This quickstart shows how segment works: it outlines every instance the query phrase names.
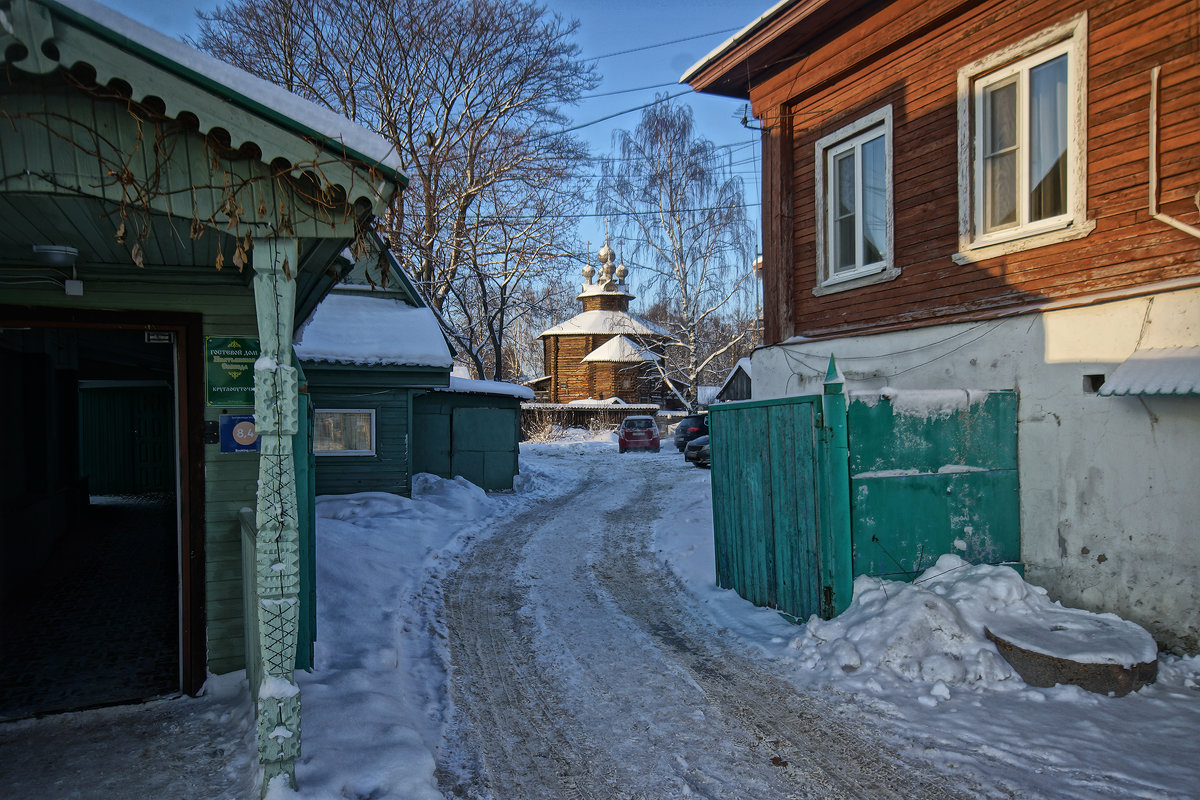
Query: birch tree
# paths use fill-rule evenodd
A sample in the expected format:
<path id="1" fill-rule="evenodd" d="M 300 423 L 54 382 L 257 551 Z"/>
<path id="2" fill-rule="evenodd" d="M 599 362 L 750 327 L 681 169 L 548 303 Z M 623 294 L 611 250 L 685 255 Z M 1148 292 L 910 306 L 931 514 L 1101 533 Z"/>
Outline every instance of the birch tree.
<path id="1" fill-rule="evenodd" d="M 731 327 L 740 315 L 731 313 L 751 283 L 754 234 L 747 220 L 742 182 L 724 166 L 719 149 L 696 132 L 691 108 L 685 105 L 665 102 L 648 107 L 634 131 L 618 130 L 614 135 L 615 154 L 604 161 L 598 191 L 598 209 L 613 221 L 617 237 L 624 240 L 639 278 L 647 282 L 645 296 L 662 310 L 655 321 L 672 335 L 659 366 L 663 377 L 686 384 L 686 402 L 695 409 L 698 387 L 705 378 L 716 383 L 715 366 L 724 366 L 731 353 L 755 337 L 755 327 L 749 319 Z"/>
<path id="2" fill-rule="evenodd" d="M 519 312 L 504 305 L 523 295 L 515 290 L 525 280 L 564 268 L 573 226 L 531 224 L 535 218 L 567 220 L 582 196 L 578 176 L 589 153 L 580 140 L 557 132 L 569 122 L 562 109 L 598 83 L 594 69 L 582 59 L 574 38 L 578 25 L 528 0 L 234 0 L 200 16 L 200 35 L 191 43 L 247 71 L 274 82 L 376 131 L 397 146 L 412 182 L 390 217 L 383 221 L 391 247 L 431 304 L 443 314 L 479 375 L 502 376 L 504 327 Z"/>

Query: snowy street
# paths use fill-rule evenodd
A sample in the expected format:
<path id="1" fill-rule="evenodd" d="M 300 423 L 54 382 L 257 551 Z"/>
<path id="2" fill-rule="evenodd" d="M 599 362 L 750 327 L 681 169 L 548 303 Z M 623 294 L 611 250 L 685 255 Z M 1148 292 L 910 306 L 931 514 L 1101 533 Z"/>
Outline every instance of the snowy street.
<path id="1" fill-rule="evenodd" d="M 571 492 L 522 513 L 474 550 L 445 586 L 445 620 L 452 671 L 451 696 L 456 710 L 438 780 L 447 796 L 499 798 L 789 798 L 980 797 L 980 787 L 935 775 L 926 767 L 890 752 L 846 705 L 813 692 L 798 693 L 749 657 L 710 620 L 696 613 L 686 592 L 648 550 L 658 508 L 705 502 L 706 478 L 669 446 L 661 454 L 590 458 L 587 471 Z"/>
<path id="2" fill-rule="evenodd" d="M 296 676 L 302 690 L 303 750 L 297 765 L 298 792 L 271 786 L 269 800 L 532 800 L 536 798 L 1028 798 L 1185 800 L 1200 786 L 1200 658 L 1160 655 L 1159 681 L 1123 698 L 1103 697 L 1069 686 L 1030 688 L 1013 673 L 976 626 L 974 606 L 1037 608 L 1047 600 L 1010 570 L 942 559 L 913 585 L 860 577 L 852 606 L 836 619 L 796 626 L 715 586 L 709 472 L 687 465 L 669 443 L 661 454 L 619 454 L 612 434 L 576 434 L 566 441 L 523 445 L 517 491 L 488 494 L 466 482 L 418 475 L 411 498 L 379 493 L 320 498 L 317 666 Z M 253 800 L 253 722 L 243 673 L 210 677 L 205 695 L 21 721 L 0 726 L 0 797 Z"/>

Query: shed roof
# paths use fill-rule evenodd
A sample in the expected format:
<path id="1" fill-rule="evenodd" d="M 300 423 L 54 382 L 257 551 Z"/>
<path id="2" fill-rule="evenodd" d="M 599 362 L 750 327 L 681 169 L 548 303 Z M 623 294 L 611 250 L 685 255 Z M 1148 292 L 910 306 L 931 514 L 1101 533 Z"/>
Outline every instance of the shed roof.
<path id="1" fill-rule="evenodd" d="M 743 357 L 737 361 L 726 377 L 722 384 L 717 391 L 718 395 L 723 392 L 739 371 L 743 372 L 748 378 L 751 377 L 751 359 L 748 357 Z"/>
<path id="2" fill-rule="evenodd" d="M 506 382 L 465 378 L 451 375 L 448 387 L 435 389 L 435 391 L 466 394 L 477 394 L 497 396 L 509 396 L 524 400 L 532 400 L 535 396 L 533 391 L 526 386 Z"/>
<path id="3" fill-rule="evenodd" d="M 332 293 L 323 300 L 296 336 L 295 349 L 300 360 L 362 365 L 414 366 L 451 368 L 452 358 L 439 323 L 430 309 L 413 307 L 389 297 L 374 297 L 367 295 Z"/>

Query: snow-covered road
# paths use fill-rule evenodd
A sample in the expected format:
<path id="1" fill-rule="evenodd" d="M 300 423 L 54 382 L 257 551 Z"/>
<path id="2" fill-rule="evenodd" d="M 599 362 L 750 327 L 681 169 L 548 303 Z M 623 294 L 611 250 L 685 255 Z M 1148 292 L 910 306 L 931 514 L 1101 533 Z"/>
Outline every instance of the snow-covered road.
<path id="1" fill-rule="evenodd" d="M 1029 687 L 1001 659 L 976 618 L 985 606 L 1038 615 L 1049 600 L 1009 568 L 971 565 L 947 554 L 911 585 L 860 576 L 851 606 L 836 619 L 797 626 L 716 586 L 708 473 L 686 465 L 670 445 L 661 455 L 619 454 L 613 435 L 575 432 L 557 443 L 523 444 L 517 491 L 488 494 L 464 481 L 416 475 L 411 498 L 371 492 L 318 500 L 318 633 L 316 670 L 298 675 L 303 701 L 303 751 L 295 766 L 300 790 L 272 787 L 268 800 L 531 800 L 545 798 L 1008 798 L 1039 800 L 1189 800 L 1200 797 L 1200 657 L 1159 654 L 1159 681 L 1123 698 L 1098 696 L 1073 686 Z M 253 719 L 243 672 L 210 678 L 204 697 L 164 699 L 143 706 L 82 712 L 0 725 L 0 798 L 186 798 L 190 800 L 254 800 Z"/>
<path id="2" fill-rule="evenodd" d="M 822 694 L 797 692 L 739 649 L 708 617 L 695 614 L 694 600 L 649 550 L 655 521 L 670 496 L 708 490 L 671 447 L 659 455 L 630 454 L 617 460 L 593 458 L 574 490 L 519 514 L 471 551 L 443 587 L 453 710 L 440 760 L 439 783 L 445 796 L 476 798 L 754 798 L 930 798 L 983 796 L 979 785 L 959 785 L 892 751 L 870 731 L 853 707 Z"/>

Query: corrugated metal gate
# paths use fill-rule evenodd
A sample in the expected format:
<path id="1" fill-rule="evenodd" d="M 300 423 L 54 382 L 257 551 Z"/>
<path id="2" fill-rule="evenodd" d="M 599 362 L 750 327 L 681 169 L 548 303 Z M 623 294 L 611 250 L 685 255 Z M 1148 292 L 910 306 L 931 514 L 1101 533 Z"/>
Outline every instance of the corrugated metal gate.
<path id="1" fill-rule="evenodd" d="M 979 393 L 957 407 L 923 414 L 897 407 L 887 398 L 858 396 L 848 405 L 840 381 L 830 379 L 825 394 L 716 405 L 710 409 L 714 526 L 718 585 L 735 590 L 749 600 L 802 620 L 815 613 L 827 618 L 841 612 L 851 600 L 853 578 L 864 573 L 909 580 L 944 553 L 955 552 L 971 563 L 1013 562 L 1019 558 L 1019 515 L 1016 458 L 1016 395 L 1011 392 Z"/>

